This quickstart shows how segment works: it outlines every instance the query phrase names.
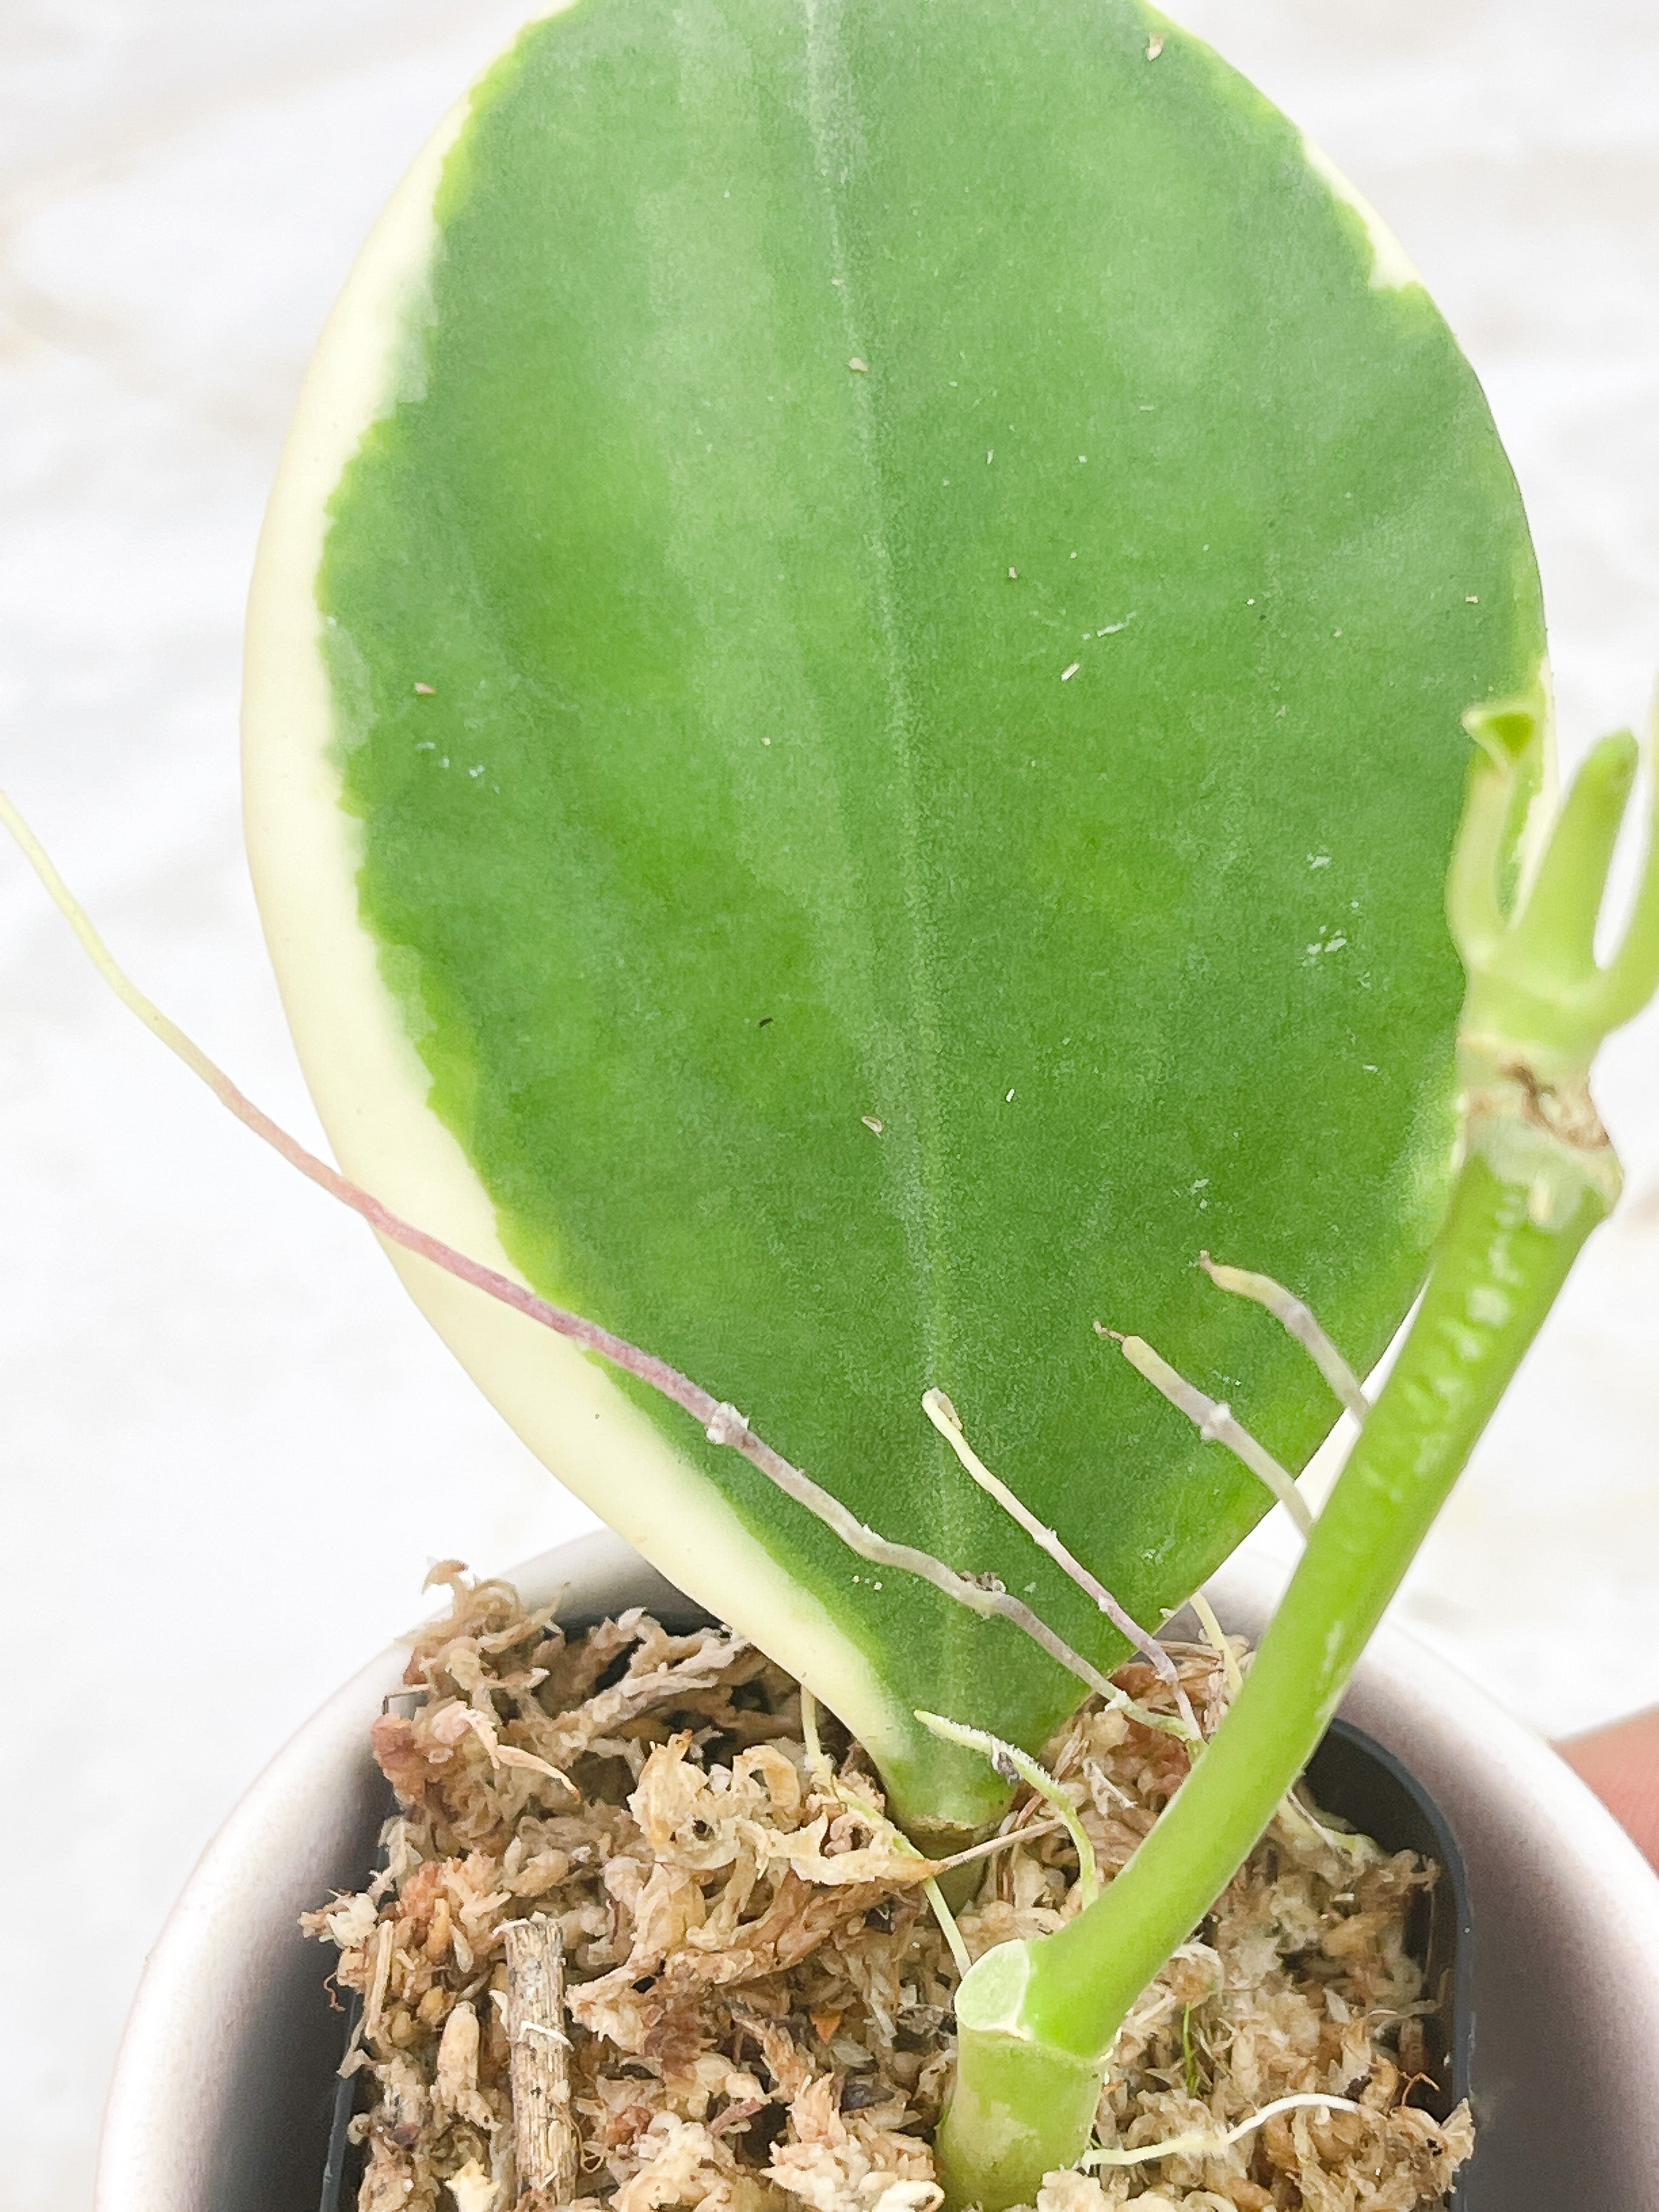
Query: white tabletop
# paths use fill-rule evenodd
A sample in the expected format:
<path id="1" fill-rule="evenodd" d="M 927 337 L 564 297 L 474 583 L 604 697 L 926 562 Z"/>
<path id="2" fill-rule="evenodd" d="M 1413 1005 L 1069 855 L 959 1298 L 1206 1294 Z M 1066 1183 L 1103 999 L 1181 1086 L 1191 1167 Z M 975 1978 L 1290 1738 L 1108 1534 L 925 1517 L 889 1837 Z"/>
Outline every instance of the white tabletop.
<path id="1" fill-rule="evenodd" d="M 261 1152 L 105 995 L 24 871 L 0 850 L 0 1462 L 12 1689 L 0 1717 L 7 1920 L 0 2035 L 0 2197 L 17 2212 L 68 2212 L 85 2203 L 102 2082 L 145 1948 L 201 1844 L 264 1758 L 326 1691 L 412 1617 L 427 1562 L 453 1553 L 494 1570 L 592 1524 L 505 1431 L 424 1328 L 362 1230 Z M 240 610 L 264 495 L 310 343 L 368 223 L 434 118 L 518 19 L 505 0 L 13 0 L 0 15 L 0 773 L 142 982 L 291 1128 L 316 1136 L 265 965 L 239 843 L 234 736 Z M 1482 374 L 1530 506 L 1545 570 L 1567 750 L 1644 710 L 1659 651 L 1659 14 L 1643 0 L 1201 0 L 1185 12 L 1319 138 L 1401 234 Z M 1400 1615 L 1539 1726 L 1561 1730 L 1659 1697 L 1659 1022 L 1649 1016 L 1608 1050 L 1600 1095 L 1629 1170 L 1632 1203 L 1595 1243 L 1400 1602 Z"/>

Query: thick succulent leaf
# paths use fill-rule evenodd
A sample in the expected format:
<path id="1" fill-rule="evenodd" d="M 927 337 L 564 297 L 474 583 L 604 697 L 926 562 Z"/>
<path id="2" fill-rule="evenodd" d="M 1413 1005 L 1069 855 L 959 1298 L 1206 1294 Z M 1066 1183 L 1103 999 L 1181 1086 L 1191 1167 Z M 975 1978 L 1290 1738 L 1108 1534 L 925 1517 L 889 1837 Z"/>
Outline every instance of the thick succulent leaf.
<path id="1" fill-rule="evenodd" d="M 1329 1425 L 1318 1378 L 1263 1314 L 1223 1297 L 1192 1265 L 1200 1246 L 1293 1283 L 1362 1365 L 1380 1352 L 1413 1294 L 1444 1181 L 1456 977 L 1440 895 L 1465 767 L 1460 710 L 1534 678 L 1543 647 L 1536 581 L 1518 496 L 1475 380 L 1396 245 L 1289 123 L 1200 44 L 1123 0 L 586 0 L 532 25 L 443 130 L 377 233 L 324 341 L 273 506 L 252 611 L 248 728 L 251 844 L 273 945 L 307 1069 L 346 1164 L 395 1203 L 680 1365 L 883 1531 L 1005 1580 L 1098 1661 L 1123 1650 L 1081 1595 L 973 1488 L 919 1411 L 929 1385 L 949 1391 L 981 1452 L 1130 1607 L 1154 1622 L 1230 1550 L 1267 1500 L 1101 1344 L 1096 1318 L 1145 1334 L 1298 1465 Z M 910 1723 L 917 1703 L 1036 1745 L 1079 1691 L 1015 1632 L 860 1561 L 675 1413 L 410 1262 L 410 1285 L 483 1384 L 553 1467 L 673 1577 L 798 1668 L 873 1743 L 911 1816 L 973 1819 L 997 1785 Z"/>

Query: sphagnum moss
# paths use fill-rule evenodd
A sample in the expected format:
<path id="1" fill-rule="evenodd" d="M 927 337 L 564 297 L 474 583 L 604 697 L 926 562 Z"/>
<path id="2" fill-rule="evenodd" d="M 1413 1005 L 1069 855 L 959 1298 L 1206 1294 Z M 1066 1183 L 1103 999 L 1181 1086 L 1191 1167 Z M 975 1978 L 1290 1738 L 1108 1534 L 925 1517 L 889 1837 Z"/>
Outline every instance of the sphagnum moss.
<path id="1" fill-rule="evenodd" d="M 889 1823 L 870 1763 L 826 1717 L 817 1757 L 795 1681 L 751 1647 L 715 1627 L 676 1636 L 637 1611 L 570 1637 L 499 1582 L 472 1584 L 452 1568 L 453 1609 L 419 1634 L 407 1674 L 414 1709 L 377 1723 L 375 1749 L 399 1796 L 381 1871 L 363 1892 L 307 1916 L 307 1928 L 340 1946 L 339 1982 L 365 1994 L 365 2020 L 348 2064 L 373 2076 L 372 2102 L 356 2124 L 368 2148 L 361 2212 L 465 2212 L 514 2175 L 506 1926 L 538 1914 L 559 1931 L 568 1963 L 566 2033 L 582 2211 L 932 2212 L 940 2199 L 930 2142 L 953 2074 L 952 1953 L 921 1889 L 929 1866 Z M 1110 2165 L 1050 2176 L 1037 2212 L 1097 2212 L 1136 2202 L 1148 2212 L 1258 2212 L 1307 2203 L 1402 2212 L 1438 2205 L 1473 2137 L 1465 2111 L 1440 2125 L 1409 2101 L 1422 2061 L 1422 1974 L 1405 1947 L 1408 1908 L 1435 1869 L 1288 1811 L 1136 2007 L 1119 2038 L 1099 2101 L 1098 2136 Z M 1186 1771 L 1180 1741 L 1091 1699 L 1045 1750 L 1108 1881 L 1121 1869 Z M 969 1955 L 1063 1926 L 1079 1905 L 1077 1852 L 1040 1793 L 1025 1789 L 1002 1822 L 957 1927 Z M 1208 1735 L 1227 1705 L 1231 1651 L 1171 1646 L 1180 1686 Z M 1138 1661 L 1121 1685 L 1156 1707 L 1173 1702 L 1168 1685 Z"/>

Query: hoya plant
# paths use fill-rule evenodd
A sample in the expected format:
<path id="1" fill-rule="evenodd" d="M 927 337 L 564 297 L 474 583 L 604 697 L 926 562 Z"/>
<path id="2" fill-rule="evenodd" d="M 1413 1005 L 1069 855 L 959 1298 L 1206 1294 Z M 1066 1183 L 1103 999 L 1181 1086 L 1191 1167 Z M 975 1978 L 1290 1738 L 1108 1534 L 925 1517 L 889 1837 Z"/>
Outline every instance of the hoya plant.
<path id="1" fill-rule="evenodd" d="M 1291 126 L 1205 47 L 1121 0 L 780 6 L 588 0 L 532 23 L 441 132 L 380 223 L 324 337 L 275 494 L 250 610 L 246 745 L 248 845 L 291 1023 L 343 1167 L 398 1212 L 690 1376 L 881 1536 L 1004 1585 L 1096 1671 L 1127 1656 L 1121 1629 L 965 1473 L 921 1401 L 943 1391 L 981 1457 L 1137 1621 L 1157 1624 L 1237 1544 L 1272 1494 L 1135 1375 L 1092 1324 L 1144 1338 L 1228 1399 L 1280 1466 L 1299 1468 L 1331 1423 L 1299 1347 L 1194 1267 L 1200 1249 L 1294 1286 L 1362 1373 L 1386 1346 L 1418 1285 L 1449 1185 L 1460 978 L 1441 893 L 1468 770 L 1462 711 L 1538 683 L 1545 635 L 1518 493 L 1476 382 L 1401 251 Z M 852 1554 L 842 1534 L 657 1395 L 420 1268 L 410 1287 L 514 1426 L 625 1537 L 811 1682 L 869 1747 L 914 1830 L 976 1826 L 1006 1794 L 980 1754 L 934 1739 L 915 1707 L 1039 1744 L 1080 1695 L 1077 1674 L 1011 1621 Z"/>
<path id="2" fill-rule="evenodd" d="M 1638 748 L 1607 739 L 1556 810 L 1540 595 L 1520 499 L 1478 385 L 1400 246 L 1316 149 L 1209 49 L 1134 0 L 586 0 L 537 18 L 446 122 L 376 229 L 319 349 L 270 509 L 251 607 L 246 729 L 248 845 L 290 1020 L 343 1173 L 302 1156 L 143 1000 L 138 1007 L 235 1107 L 381 1230 L 414 1295 L 486 1392 L 555 1472 L 688 1593 L 788 1666 L 864 1742 L 909 1834 L 939 1856 L 994 1820 L 1054 1729 L 1200 1586 L 1278 1496 L 1309 1532 L 1301 1566 L 1224 1723 L 1207 1747 L 1179 1712 L 1190 1776 L 1125 1872 L 1054 1936 L 988 1952 L 958 1991 L 959 2075 L 938 2146 L 950 2198 L 1000 2212 L 1085 2152 L 1112 2039 L 1140 1990 L 1227 1884 L 1312 1752 L 1378 1617 L 1619 1179 L 1586 1080 L 1594 1051 L 1659 977 L 1659 868 L 1609 952 L 1596 926 Z M 1294 1482 L 1344 1403 L 1363 1425 L 1316 1523 Z M 1374 1404 L 1361 1387 L 1422 1291 L 1418 1316 Z"/>

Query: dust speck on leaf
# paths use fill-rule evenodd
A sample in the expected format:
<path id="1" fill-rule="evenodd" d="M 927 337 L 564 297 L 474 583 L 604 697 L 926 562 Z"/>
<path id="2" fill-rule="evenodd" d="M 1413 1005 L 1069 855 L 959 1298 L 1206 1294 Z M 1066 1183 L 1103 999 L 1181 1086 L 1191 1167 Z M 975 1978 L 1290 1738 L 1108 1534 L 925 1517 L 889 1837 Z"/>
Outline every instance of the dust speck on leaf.
<path id="1" fill-rule="evenodd" d="M 868 363 L 860 357 L 855 356 L 850 358 L 848 365 L 850 371 L 861 374 L 868 374 Z"/>
<path id="2" fill-rule="evenodd" d="M 1157 59 L 1164 50 L 1165 42 L 1163 35 L 1155 33 L 1150 38 L 1146 52 L 1146 58 L 1150 61 Z"/>
<path id="3" fill-rule="evenodd" d="M 422 696 L 436 696 L 435 686 L 424 682 L 417 682 L 413 685 L 414 694 Z"/>

